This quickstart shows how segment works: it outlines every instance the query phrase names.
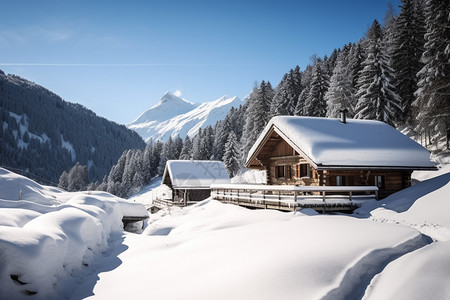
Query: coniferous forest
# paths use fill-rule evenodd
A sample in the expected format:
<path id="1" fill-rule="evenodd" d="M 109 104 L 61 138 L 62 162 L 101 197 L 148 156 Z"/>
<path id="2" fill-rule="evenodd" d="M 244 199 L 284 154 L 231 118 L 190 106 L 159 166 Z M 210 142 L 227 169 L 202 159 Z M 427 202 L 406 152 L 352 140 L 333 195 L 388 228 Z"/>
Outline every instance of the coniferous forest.
<path id="1" fill-rule="evenodd" d="M 5 167 L 46 184 L 57 183 L 62 171 L 68 170 L 78 162 L 86 167 L 89 172 L 89 178 L 85 176 L 84 181 L 101 181 L 103 177 L 117 161 L 123 151 L 128 148 L 145 148 L 145 143 L 139 135 L 123 126 L 99 117 L 93 112 L 80 105 L 67 102 L 43 87 L 14 75 L 5 75 L 0 69 L 0 142 L 0 166 Z M 84 185 L 74 187 L 87 188 Z"/>

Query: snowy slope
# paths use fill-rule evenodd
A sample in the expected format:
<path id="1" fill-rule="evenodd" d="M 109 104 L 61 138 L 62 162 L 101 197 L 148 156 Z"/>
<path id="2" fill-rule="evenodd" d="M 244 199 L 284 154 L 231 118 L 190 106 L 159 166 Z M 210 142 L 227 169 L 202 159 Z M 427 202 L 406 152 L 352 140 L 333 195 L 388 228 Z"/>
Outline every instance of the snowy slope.
<path id="1" fill-rule="evenodd" d="M 147 142 L 151 139 L 155 140 L 159 139 L 163 141 L 167 140 L 170 136 L 175 137 L 178 135 L 184 139 L 186 135 L 192 137 L 197 133 L 199 128 L 204 128 L 210 125 L 214 126 L 217 121 L 224 119 L 226 115 L 232 107 L 236 108 L 244 103 L 240 98 L 224 96 L 214 101 L 203 103 L 197 106 L 167 92 L 160 101 L 160 102 L 145 112 L 138 118 L 126 126 L 130 129 L 133 129 L 143 137 Z"/>
<path id="2" fill-rule="evenodd" d="M 147 212 L 143 205 L 136 203 L 131 203 L 104 192 L 79 193 L 68 193 L 56 188 L 39 185 L 29 179 L 0 168 L 0 299 L 62 299 L 67 297 L 72 289 L 67 289 L 66 283 L 75 277 L 77 273 L 88 267 L 103 252 L 107 250 L 112 236 L 122 233 L 122 217 L 129 214 L 139 216 L 146 216 Z"/>

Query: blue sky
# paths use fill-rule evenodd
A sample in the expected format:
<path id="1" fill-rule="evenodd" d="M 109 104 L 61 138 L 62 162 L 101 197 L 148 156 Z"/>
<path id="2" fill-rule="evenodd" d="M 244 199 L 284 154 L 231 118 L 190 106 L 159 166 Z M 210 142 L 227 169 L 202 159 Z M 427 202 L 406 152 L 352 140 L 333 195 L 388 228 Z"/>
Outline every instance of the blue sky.
<path id="1" fill-rule="evenodd" d="M 87 1 L 35 1 L 15 0 L 2 2 L 0 13 L 0 67 L 4 72 L 19 75 L 46 87 L 68 101 L 82 104 L 99 115 L 119 123 L 126 124 L 157 102 L 165 91 L 177 92 L 191 102 L 201 102 L 214 100 L 224 95 L 244 97 L 250 92 L 255 82 L 268 79 L 275 88 L 284 74 L 297 65 L 304 69 L 313 53 L 319 56 L 327 55 L 349 42 L 356 42 L 363 36 L 375 18 L 382 22 L 390 1 L 396 9 L 401 1 L 373 0 L 273 1 Z"/>

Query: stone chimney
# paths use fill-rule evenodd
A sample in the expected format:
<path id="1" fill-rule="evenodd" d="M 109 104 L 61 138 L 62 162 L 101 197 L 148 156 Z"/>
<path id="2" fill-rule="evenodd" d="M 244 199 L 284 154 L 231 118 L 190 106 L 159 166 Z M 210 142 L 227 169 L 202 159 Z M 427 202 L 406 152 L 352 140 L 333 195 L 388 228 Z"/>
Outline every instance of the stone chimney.
<path id="1" fill-rule="evenodd" d="M 341 123 L 345 124 L 346 123 L 346 119 L 348 111 L 348 110 L 344 108 L 345 109 L 341 109 L 340 111 L 341 115 L 340 119 Z"/>

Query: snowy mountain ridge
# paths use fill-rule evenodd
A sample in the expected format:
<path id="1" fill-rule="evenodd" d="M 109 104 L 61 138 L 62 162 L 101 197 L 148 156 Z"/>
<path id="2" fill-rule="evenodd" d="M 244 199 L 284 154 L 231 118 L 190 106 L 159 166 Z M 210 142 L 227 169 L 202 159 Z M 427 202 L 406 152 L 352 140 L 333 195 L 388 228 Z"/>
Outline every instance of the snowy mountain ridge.
<path id="1" fill-rule="evenodd" d="M 184 139 L 187 135 L 191 137 L 195 136 L 200 128 L 204 128 L 208 126 L 214 126 L 217 121 L 224 119 L 231 108 L 233 107 L 237 108 L 246 102 L 236 96 L 230 97 L 226 95 L 216 100 L 199 104 L 194 104 L 180 97 L 178 97 L 167 91 L 158 103 L 143 113 L 135 120 L 126 126 L 135 131 L 147 142 L 151 140 L 157 140 L 166 141 L 170 136 L 174 138 L 178 135 Z"/>

